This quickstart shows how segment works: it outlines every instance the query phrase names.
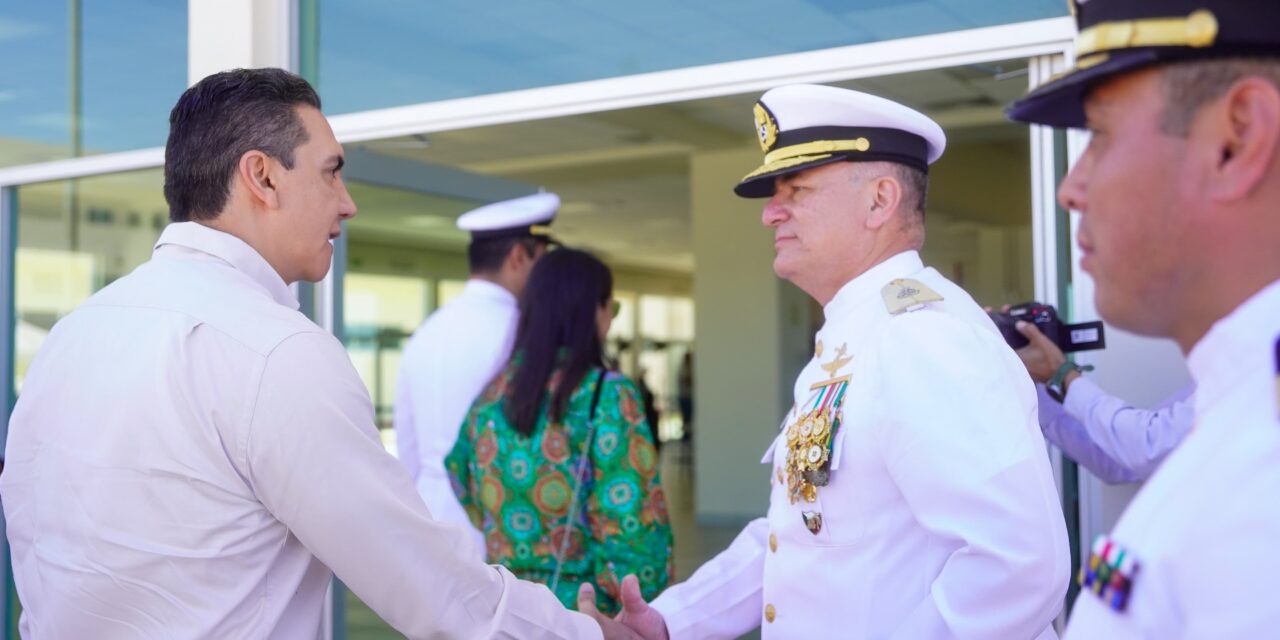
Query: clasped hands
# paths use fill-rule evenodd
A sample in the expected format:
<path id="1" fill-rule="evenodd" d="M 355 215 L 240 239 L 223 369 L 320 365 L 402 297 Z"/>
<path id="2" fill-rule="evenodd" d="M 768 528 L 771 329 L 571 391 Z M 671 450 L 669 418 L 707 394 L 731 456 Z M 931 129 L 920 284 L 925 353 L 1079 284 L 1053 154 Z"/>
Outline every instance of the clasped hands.
<path id="1" fill-rule="evenodd" d="M 583 583 L 578 592 L 578 610 L 596 620 L 600 626 L 606 640 L 614 639 L 669 640 L 665 621 L 658 611 L 650 607 L 641 594 L 638 580 L 635 575 L 628 575 L 621 581 L 620 594 L 621 612 L 612 619 L 597 610 L 594 588 L 590 583 Z"/>

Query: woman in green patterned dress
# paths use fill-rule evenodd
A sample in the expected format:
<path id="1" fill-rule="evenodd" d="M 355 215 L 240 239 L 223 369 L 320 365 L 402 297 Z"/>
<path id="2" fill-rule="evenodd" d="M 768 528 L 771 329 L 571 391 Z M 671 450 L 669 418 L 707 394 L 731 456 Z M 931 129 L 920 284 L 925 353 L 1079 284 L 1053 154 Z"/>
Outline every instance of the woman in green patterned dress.
<path id="1" fill-rule="evenodd" d="M 612 277 L 606 265 L 586 252 L 561 248 L 542 257 L 533 268 L 521 302 L 521 313 L 511 362 L 475 401 L 446 460 L 456 494 L 475 524 L 484 532 L 488 562 L 506 566 L 518 577 L 547 584 L 567 607 L 574 608 L 579 585 L 588 581 L 595 587 L 601 612 L 617 613 L 620 580 L 628 574 L 637 574 L 645 600 L 653 599 L 673 578 L 672 536 L 653 443 L 636 385 L 623 375 L 605 369 L 602 346 L 613 316 Z"/>

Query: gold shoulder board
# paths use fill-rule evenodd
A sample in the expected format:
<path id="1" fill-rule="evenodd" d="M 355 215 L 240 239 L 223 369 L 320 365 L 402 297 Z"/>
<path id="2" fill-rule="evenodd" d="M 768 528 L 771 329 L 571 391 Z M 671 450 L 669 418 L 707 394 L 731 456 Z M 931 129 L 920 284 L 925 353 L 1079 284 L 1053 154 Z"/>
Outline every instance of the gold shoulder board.
<path id="1" fill-rule="evenodd" d="M 888 312 L 892 315 L 896 315 L 919 308 L 928 303 L 942 301 L 943 297 L 920 282 L 912 279 L 895 279 L 882 288 L 882 296 Z"/>

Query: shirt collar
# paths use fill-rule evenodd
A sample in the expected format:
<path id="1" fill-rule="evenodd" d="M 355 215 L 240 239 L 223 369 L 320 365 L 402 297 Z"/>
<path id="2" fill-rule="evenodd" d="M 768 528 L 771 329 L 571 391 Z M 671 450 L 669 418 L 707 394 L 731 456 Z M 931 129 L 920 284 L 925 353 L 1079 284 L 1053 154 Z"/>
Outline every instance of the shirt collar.
<path id="1" fill-rule="evenodd" d="M 463 294 L 468 295 L 475 295 L 513 308 L 517 307 L 516 297 L 510 291 L 495 283 L 479 278 L 471 278 L 465 284 Z"/>
<path id="2" fill-rule="evenodd" d="M 248 276 L 268 292 L 277 303 L 295 310 L 299 308 L 299 304 L 291 289 L 269 263 L 253 248 L 238 237 L 202 224 L 190 221 L 168 224 L 155 244 L 153 255 L 158 255 L 165 246 L 183 247 L 218 258 Z"/>
<path id="3" fill-rule="evenodd" d="M 879 299 L 881 289 L 892 280 L 913 275 L 922 270 L 924 266 L 917 251 L 909 250 L 895 255 L 877 264 L 851 280 L 842 287 L 824 308 L 825 319 L 829 320 L 845 315 L 870 299 Z"/>
<path id="4" fill-rule="evenodd" d="M 1201 408 L 1211 406 L 1247 381 L 1258 379 L 1270 380 L 1275 374 L 1272 367 L 1273 345 L 1280 327 L 1280 279 L 1256 293 L 1230 313 L 1217 321 L 1191 350 L 1188 357 L 1188 366 L 1197 384 L 1196 404 L 1197 414 L 1201 413 Z"/>

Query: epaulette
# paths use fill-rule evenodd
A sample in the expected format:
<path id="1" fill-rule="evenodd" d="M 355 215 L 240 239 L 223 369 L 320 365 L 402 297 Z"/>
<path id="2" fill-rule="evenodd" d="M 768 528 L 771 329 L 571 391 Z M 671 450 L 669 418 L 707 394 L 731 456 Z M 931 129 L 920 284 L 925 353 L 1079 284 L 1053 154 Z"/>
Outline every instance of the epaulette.
<path id="1" fill-rule="evenodd" d="M 928 303 L 942 301 L 943 297 L 920 282 L 912 279 L 895 279 L 882 288 L 882 296 L 888 312 L 892 315 L 898 315 L 907 311 L 914 311 Z"/>

